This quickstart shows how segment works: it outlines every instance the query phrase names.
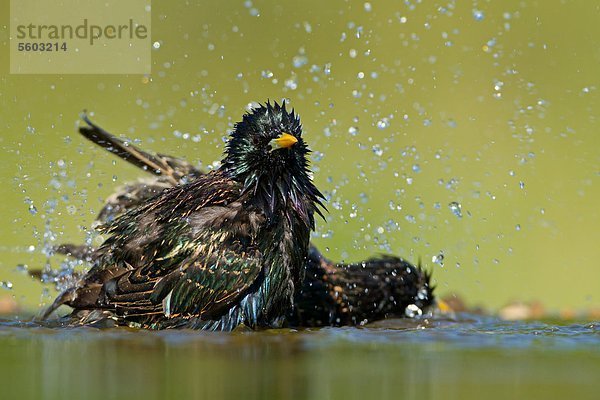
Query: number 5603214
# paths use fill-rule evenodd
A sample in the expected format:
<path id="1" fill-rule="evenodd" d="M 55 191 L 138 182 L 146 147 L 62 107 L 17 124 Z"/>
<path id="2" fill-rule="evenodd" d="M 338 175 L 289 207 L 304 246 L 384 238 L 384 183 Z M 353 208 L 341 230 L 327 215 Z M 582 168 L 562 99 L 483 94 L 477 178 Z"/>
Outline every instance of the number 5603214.
<path id="1" fill-rule="evenodd" d="M 19 42 L 17 45 L 17 50 L 22 52 L 39 51 L 45 51 L 49 52 L 56 51 L 67 51 L 67 46 L 66 42 L 58 43 L 60 42 Z"/>

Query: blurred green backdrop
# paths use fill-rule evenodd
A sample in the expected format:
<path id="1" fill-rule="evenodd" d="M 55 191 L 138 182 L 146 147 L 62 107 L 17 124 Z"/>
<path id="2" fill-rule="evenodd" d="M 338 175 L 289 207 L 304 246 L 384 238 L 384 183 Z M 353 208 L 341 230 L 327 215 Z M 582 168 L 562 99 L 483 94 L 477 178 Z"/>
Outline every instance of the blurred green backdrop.
<path id="1" fill-rule="evenodd" d="M 598 182 L 600 178 L 600 138 L 598 131 L 600 44 L 600 7 L 589 1 L 356 2 L 340 1 L 231 1 L 152 2 L 152 74 L 148 76 L 72 75 L 9 75 L 8 0 L 1 0 L 0 144 L 2 148 L 1 182 L 4 188 L 0 216 L 0 296 L 13 296 L 25 309 L 34 309 L 52 296 L 24 274 L 19 264 L 37 269 L 47 262 L 58 268 L 61 258 L 46 259 L 43 244 L 82 241 L 102 202 L 117 185 L 141 176 L 138 170 L 117 160 L 78 136 L 75 125 L 83 108 L 93 112 L 93 119 L 110 131 L 137 140 L 144 149 L 178 155 L 207 165 L 220 158 L 225 135 L 251 102 L 287 98 L 301 115 L 307 140 L 312 147 L 316 183 L 330 198 L 327 222 L 320 221 L 314 241 L 333 259 L 351 261 L 388 251 L 432 268 L 440 294 L 458 292 L 469 302 L 496 308 L 512 300 L 539 300 L 552 309 L 600 307 Z"/>

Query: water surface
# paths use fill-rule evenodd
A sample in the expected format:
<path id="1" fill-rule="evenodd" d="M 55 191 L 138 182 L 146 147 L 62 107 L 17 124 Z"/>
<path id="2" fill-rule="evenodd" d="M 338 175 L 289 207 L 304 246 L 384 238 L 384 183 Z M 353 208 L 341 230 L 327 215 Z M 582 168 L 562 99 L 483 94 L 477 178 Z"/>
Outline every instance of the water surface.
<path id="1" fill-rule="evenodd" d="M 600 388 L 600 323 L 561 324 L 538 322 L 516 323 L 472 315 L 462 315 L 455 319 L 390 320 L 359 328 L 331 328 L 307 330 L 271 330 L 259 332 L 213 333 L 190 331 L 141 331 L 123 328 L 104 330 L 89 328 L 61 329 L 5 320 L 0 323 L 0 382 L 5 398 L 86 399 L 154 398 L 261 399 L 303 399 L 504 398 L 597 398 Z"/>

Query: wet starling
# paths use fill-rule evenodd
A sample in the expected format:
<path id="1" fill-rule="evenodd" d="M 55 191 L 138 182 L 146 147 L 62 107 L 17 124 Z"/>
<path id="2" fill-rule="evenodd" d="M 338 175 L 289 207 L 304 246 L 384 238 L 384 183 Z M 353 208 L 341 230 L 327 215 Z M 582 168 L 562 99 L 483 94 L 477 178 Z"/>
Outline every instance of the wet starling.
<path id="1" fill-rule="evenodd" d="M 314 212 L 320 214 L 322 195 L 312 183 L 307 159 L 308 149 L 303 139 L 299 118 L 282 105 L 267 103 L 244 116 L 231 133 L 220 168 L 184 184 L 171 187 L 114 220 L 104 229 L 109 238 L 93 254 L 93 266 L 74 287 L 63 292 L 46 312 L 46 316 L 63 303 L 71 306 L 82 323 L 109 318 L 117 323 L 158 329 L 176 327 L 216 330 L 231 330 L 242 324 L 251 327 L 278 327 L 283 323 L 286 311 L 291 307 L 294 293 L 302 282 L 310 232 L 314 227 Z M 176 173 L 164 174 L 161 169 L 173 167 L 166 158 L 150 157 L 142 163 L 152 167 L 167 180 Z M 132 149 L 119 149 L 117 143 L 106 145 L 114 152 L 124 151 L 130 154 Z M 135 158 L 122 157 L 136 164 Z"/>
<path id="2" fill-rule="evenodd" d="M 305 277 L 299 289 L 295 291 L 294 304 L 287 313 L 287 323 L 291 326 L 329 326 L 354 325 L 377 320 L 390 316 L 410 316 L 434 303 L 433 288 L 429 285 L 430 276 L 421 269 L 397 257 L 386 255 L 353 264 L 336 264 L 322 256 L 315 246 L 311 245 L 308 254 Z M 155 178 L 128 183 L 120 188 L 108 198 L 97 218 L 100 223 L 109 223 L 125 212 L 142 205 L 167 188 L 193 181 L 203 175 L 202 171 L 182 159 L 162 154 L 152 155 L 114 136 L 84 117 L 88 126 L 80 127 L 80 133 L 90 140 L 127 161 L 155 175 Z M 66 244 L 56 247 L 58 252 L 93 263 L 98 254 L 86 246 Z M 99 317 L 98 313 L 93 313 L 89 321 Z"/>
<path id="3" fill-rule="evenodd" d="M 310 246 L 304 281 L 300 289 L 295 295 L 294 301 L 295 307 L 288 312 L 288 325 L 310 327 L 360 325 L 390 317 L 419 317 L 434 301 L 433 288 L 430 284 L 430 275 L 419 267 L 414 266 L 401 258 L 389 255 L 383 255 L 360 262 L 348 264 L 336 264 L 324 257 L 315 246 Z"/>

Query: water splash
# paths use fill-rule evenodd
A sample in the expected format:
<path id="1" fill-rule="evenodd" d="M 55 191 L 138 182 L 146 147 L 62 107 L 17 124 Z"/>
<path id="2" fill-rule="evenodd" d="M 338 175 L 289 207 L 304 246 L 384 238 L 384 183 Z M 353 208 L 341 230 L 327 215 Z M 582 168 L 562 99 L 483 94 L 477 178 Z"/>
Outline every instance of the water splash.
<path id="1" fill-rule="evenodd" d="M 433 256 L 432 257 L 432 262 L 439 265 L 443 268 L 444 266 L 444 257 L 445 259 L 444 253 L 441 249 L 438 254 Z"/>
<path id="2" fill-rule="evenodd" d="M 414 318 L 422 315 L 423 313 L 422 309 L 418 307 L 418 306 L 414 304 L 409 304 L 405 309 L 405 315 L 410 318 Z"/>
<path id="3" fill-rule="evenodd" d="M 448 205 L 451 211 L 456 217 L 461 218 L 463 217 L 462 213 L 461 208 L 462 210 L 462 206 L 460 203 L 456 202 L 452 202 L 448 204 Z"/>

